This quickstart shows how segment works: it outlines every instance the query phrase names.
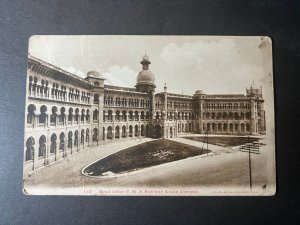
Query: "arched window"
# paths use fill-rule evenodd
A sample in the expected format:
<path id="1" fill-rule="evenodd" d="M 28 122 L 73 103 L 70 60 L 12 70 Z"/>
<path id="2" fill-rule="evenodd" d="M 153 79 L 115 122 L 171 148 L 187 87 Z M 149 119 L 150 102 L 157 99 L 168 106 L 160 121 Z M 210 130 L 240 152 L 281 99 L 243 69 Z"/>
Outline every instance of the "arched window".
<path id="1" fill-rule="evenodd" d="M 122 137 L 125 138 L 126 136 L 126 126 L 124 124 L 122 127 Z"/>
<path id="2" fill-rule="evenodd" d="M 137 138 L 138 134 L 138 125 L 135 125 L 135 135 Z"/>
<path id="3" fill-rule="evenodd" d="M 99 96 L 100 95 L 96 94 L 94 96 L 94 104 L 98 104 L 99 102 Z"/>
<path id="4" fill-rule="evenodd" d="M 78 140 L 79 133 L 77 129 L 74 134 L 74 147 L 78 147 L 78 143 L 79 145 Z"/>
<path id="5" fill-rule="evenodd" d="M 98 121 L 98 115 L 99 113 L 97 109 L 96 108 L 93 112 L 93 120 L 94 122 Z"/>
<path id="6" fill-rule="evenodd" d="M 122 120 L 125 121 L 127 120 L 127 114 L 125 110 L 123 110 L 122 113 Z"/>
<path id="7" fill-rule="evenodd" d="M 71 123 L 73 118 L 73 108 L 69 108 L 69 112 L 68 119 L 69 123 Z"/>
<path id="8" fill-rule="evenodd" d="M 77 107 L 75 110 L 75 119 L 76 123 L 79 123 L 79 110 Z"/>
<path id="9" fill-rule="evenodd" d="M 29 78 L 29 83 L 28 90 L 30 96 L 32 92 L 32 87 L 33 83 L 32 85 L 33 79 L 31 75 Z"/>
<path id="10" fill-rule="evenodd" d="M 209 131 L 210 133 L 211 129 L 211 124 L 209 123 L 207 123 L 207 131 Z"/>
<path id="11" fill-rule="evenodd" d="M 144 125 L 141 125 L 141 136 L 142 136 L 146 135 L 144 133 Z"/>
<path id="12" fill-rule="evenodd" d="M 59 121 L 61 125 L 64 125 L 65 123 L 66 117 L 65 112 L 65 110 L 66 112 L 65 107 L 62 107 L 60 110 L 60 114 Z"/>
<path id="13" fill-rule="evenodd" d="M 32 86 L 32 91 L 34 94 L 35 96 L 36 94 L 37 88 L 37 84 L 38 80 L 37 77 L 34 77 L 34 82 Z"/>
<path id="14" fill-rule="evenodd" d="M 115 117 L 116 121 L 119 121 L 120 119 L 120 111 L 118 110 L 117 109 Z"/>
<path id="15" fill-rule="evenodd" d="M 246 120 L 249 120 L 250 118 L 250 112 L 246 112 Z"/>
<path id="16" fill-rule="evenodd" d="M 241 112 L 240 119 L 243 120 L 245 119 L 245 116 L 243 112 Z"/>
<path id="17" fill-rule="evenodd" d="M 131 111 L 129 111 L 129 120 L 132 120 L 133 118 L 133 112 Z"/>
<path id="18" fill-rule="evenodd" d="M 234 119 L 237 120 L 239 119 L 239 116 L 237 112 L 235 112 L 234 115 Z"/>
<path id="19" fill-rule="evenodd" d="M 115 128 L 115 138 L 120 138 L 120 128 L 121 127 L 117 126 Z"/>
<path id="20" fill-rule="evenodd" d="M 56 134 L 52 134 L 51 137 L 50 152 L 51 153 L 56 153 L 57 143 L 56 144 L 57 138 Z"/>
<path id="21" fill-rule="evenodd" d="M 231 122 L 229 126 L 230 128 L 230 132 L 233 132 L 233 124 Z"/>
<path id="22" fill-rule="evenodd" d="M 241 131 L 244 132 L 245 131 L 245 127 L 243 123 L 241 125 Z"/>
<path id="23" fill-rule="evenodd" d="M 217 124 L 213 123 L 211 125 L 211 131 L 216 132 L 216 125 Z"/>
<path id="24" fill-rule="evenodd" d="M 83 128 L 81 131 L 81 144 L 84 145 L 85 137 L 85 131 Z"/>
<path id="25" fill-rule="evenodd" d="M 81 111 L 81 123 L 84 123 L 85 114 L 85 110 L 83 108 Z"/>
<path id="26" fill-rule="evenodd" d="M 55 106 L 53 106 L 51 110 L 52 114 L 50 116 L 50 125 L 55 125 L 56 124 L 57 112 L 57 107 Z"/>
<path id="27" fill-rule="evenodd" d="M 108 121 L 112 121 L 113 117 L 112 112 L 110 109 L 108 112 Z"/>
<path id="28" fill-rule="evenodd" d="M 33 160 L 34 158 L 34 154 L 35 148 L 34 150 L 35 141 L 33 137 L 29 137 L 26 142 L 26 146 L 25 161 Z"/>
<path id="29" fill-rule="evenodd" d="M 46 137 L 43 135 L 42 135 L 39 140 L 39 152 L 38 157 L 44 157 L 46 152 Z"/>
<path id="30" fill-rule="evenodd" d="M 86 142 L 89 142 L 89 129 L 87 127 L 86 132 Z"/>
<path id="31" fill-rule="evenodd" d="M 29 124 L 33 123 L 35 117 L 35 113 L 36 109 L 35 105 L 31 104 L 30 104 L 27 109 L 28 112 L 27 117 L 27 123 Z"/>
<path id="32" fill-rule="evenodd" d="M 65 147 L 64 148 L 65 144 L 65 135 L 62 131 L 60 134 L 60 135 L 59 139 L 60 137 L 59 150 L 64 151 Z"/>
<path id="33" fill-rule="evenodd" d="M 212 115 L 212 119 L 215 119 L 215 113 L 213 111 Z"/>
<path id="34" fill-rule="evenodd" d="M 89 113 L 90 113 L 89 109 L 87 109 L 86 116 L 86 122 L 89 123 L 90 121 L 90 117 Z"/>
<path id="35" fill-rule="evenodd" d="M 73 136 L 72 131 L 69 131 L 68 136 L 68 148 L 72 149 L 73 140 Z"/>
<path id="36" fill-rule="evenodd" d="M 132 137 L 133 135 L 133 128 L 131 124 L 129 127 L 129 137 Z"/>
<path id="37" fill-rule="evenodd" d="M 46 123 L 47 113 L 46 115 L 47 109 L 48 108 L 44 105 L 42 105 L 40 109 L 39 123 L 41 124 L 45 124 Z"/>
<path id="38" fill-rule="evenodd" d="M 156 119 L 158 120 L 160 118 L 159 113 L 157 110 L 156 115 Z"/>
<path id="39" fill-rule="evenodd" d="M 246 126 L 246 131 L 249 132 L 250 130 L 250 124 L 247 123 Z"/>
<path id="40" fill-rule="evenodd" d="M 98 141 L 98 129 L 96 128 L 94 128 L 93 131 L 92 141 Z"/>
<path id="41" fill-rule="evenodd" d="M 143 110 L 141 113 L 141 120 L 144 120 L 145 118 L 145 114 Z"/>
<path id="42" fill-rule="evenodd" d="M 206 113 L 206 115 L 205 119 L 210 119 L 210 113 Z"/>
<path id="43" fill-rule="evenodd" d="M 218 125 L 218 131 L 221 132 L 222 130 L 222 124 L 220 122 Z"/>
<path id="44" fill-rule="evenodd" d="M 227 123 L 224 123 L 223 126 L 223 130 L 226 131 L 228 130 L 228 126 Z"/>
<path id="45" fill-rule="evenodd" d="M 107 129 L 107 139 L 112 139 L 113 137 L 112 131 L 112 127 L 110 125 Z"/>

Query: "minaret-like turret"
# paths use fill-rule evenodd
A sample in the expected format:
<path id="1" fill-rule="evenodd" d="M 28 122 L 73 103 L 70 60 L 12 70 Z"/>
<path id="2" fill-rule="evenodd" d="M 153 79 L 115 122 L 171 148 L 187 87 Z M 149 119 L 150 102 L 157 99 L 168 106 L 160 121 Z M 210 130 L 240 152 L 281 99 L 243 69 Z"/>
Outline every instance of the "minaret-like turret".
<path id="1" fill-rule="evenodd" d="M 142 92 L 149 93 L 150 97 L 151 104 L 150 109 L 151 119 L 154 119 L 155 113 L 155 89 L 156 87 L 154 83 L 155 79 L 154 75 L 149 69 L 149 64 L 151 64 L 151 61 L 149 60 L 149 56 L 145 54 L 143 57 L 141 62 L 140 62 L 142 65 L 142 71 L 140 71 L 137 77 L 136 89 L 138 92 Z"/>
<path id="2" fill-rule="evenodd" d="M 155 83 L 154 85 L 155 78 L 154 74 L 149 70 L 149 64 L 151 64 L 151 61 L 149 60 L 149 56 L 145 54 L 143 57 L 141 62 L 140 62 L 142 65 L 142 71 L 140 71 L 137 77 L 137 81 L 136 86 L 137 91 L 146 92 L 150 92 L 154 90 L 155 90 Z"/>

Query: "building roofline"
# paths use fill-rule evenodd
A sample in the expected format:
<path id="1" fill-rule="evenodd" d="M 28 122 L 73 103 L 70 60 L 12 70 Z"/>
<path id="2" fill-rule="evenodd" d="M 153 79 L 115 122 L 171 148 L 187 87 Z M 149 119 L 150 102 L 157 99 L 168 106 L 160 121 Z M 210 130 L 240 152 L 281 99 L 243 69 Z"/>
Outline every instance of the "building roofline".
<path id="1" fill-rule="evenodd" d="M 79 76 L 69 72 L 51 64 L 40 59 L 29 54 L 28 55 L 28 61 L 33 61 L 31 62 L 36 63 L 39 65 L 46 67 L 51 70 L 55 72 L 72 80 L 83 83 L 84 85 L 88 85 L 91 88 L 94 86 L 91 84 L 83 78 Z M 50 76 L 49 74 L 48 76 Z"/>

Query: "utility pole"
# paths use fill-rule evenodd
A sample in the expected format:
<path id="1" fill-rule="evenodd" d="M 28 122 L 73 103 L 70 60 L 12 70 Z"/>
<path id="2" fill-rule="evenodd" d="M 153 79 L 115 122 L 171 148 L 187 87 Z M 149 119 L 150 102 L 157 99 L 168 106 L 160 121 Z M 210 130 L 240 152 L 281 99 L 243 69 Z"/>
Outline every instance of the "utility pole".
<path id="1" fill-rule="evenodd" d="M 248 145 L 249 159 L 249 170 L 250 184 L 250 188 L 252 191 L 252 176 L 251 161 L 251 147 L 250 142 L 251 144 L 250 139 L 250 138 L 248 135 Z"/>
<path id="2" fill-rule="evenodd" d="M 207 157 L 208 155 L 208 130 L 206 134 L 207 146 Z"/>
<path id="3" fill-rule="evenodd" d="M 252 175 L 251 158 L 251 154 L 260 154 L 259 147 L 260 149 L 260 144 L 255 141 L 248 136 L 248 137 L 245 144 L 240 146 L 240 151 L 248 153 L 248 158 L 249 172 L 249 176 L 250 188 L 252 191 Z"/>

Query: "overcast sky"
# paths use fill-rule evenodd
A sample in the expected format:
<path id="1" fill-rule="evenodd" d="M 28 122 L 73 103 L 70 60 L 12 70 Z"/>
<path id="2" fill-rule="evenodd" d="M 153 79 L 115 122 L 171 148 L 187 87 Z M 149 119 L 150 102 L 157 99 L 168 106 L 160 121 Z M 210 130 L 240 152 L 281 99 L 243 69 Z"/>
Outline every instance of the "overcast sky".
<path id="1" fill-rule="evenodd" d="M 245 88 L 254 82 L 257 87 L 273 81 L 268 74 L 271 68 L 265 69 L 266 60 L 271 60 L 271 58 L 266 59 L 266 53 L 263 48 L 259 47 L 263 40 L 261 37 L 238 37 L 184 36 L 35 36 L 30 39 L 29 53 L 34 56 L 77 75 L 84 77 L 87 72 L 95 69 L 104 75 L 107 80 L 106 84 L 134 87 L 137 75 L 141 69 L 140 61 L 142 57 L 146 52 L 149 57 L 151 62 L 150 69 L 155 75 L 155 83 L 157 87 L 157 91 L 162 91 L 165 82 L 167 83 L 168 91 L 176 93 L 191 94 L 200 89 L 209 94 L 245 94 Z"/>

